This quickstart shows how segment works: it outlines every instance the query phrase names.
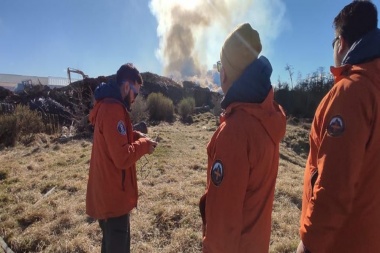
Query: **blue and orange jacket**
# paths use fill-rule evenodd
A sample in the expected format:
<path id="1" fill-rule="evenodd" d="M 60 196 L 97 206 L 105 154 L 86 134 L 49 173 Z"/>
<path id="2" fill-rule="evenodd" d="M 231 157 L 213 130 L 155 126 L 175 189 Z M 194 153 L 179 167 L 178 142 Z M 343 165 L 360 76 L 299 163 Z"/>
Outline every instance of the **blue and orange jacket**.
<path id="1" fill-rule="evenodd" d="M 300 236 L 306 248 L 311 252 L 325 253 L 332 252 L 379 252 L 380 248 L 379 232 L 380 224 L 380 192 L 378 188 L 380 179 L 380 31 L 376 29 L 355 43 L 348 52 L 341 67 L 331 68 L 335 78 L 335 84 L 321 102 L 316 112 L 312 125 L 310 136 L 310 151 L 306 166 L 304 177 L 304 187 L 300 225 Z"/>
<path id="2" fill-rule="evenodd" d="M 207 147 L 208 159 L 206 194 L 201 198 L 200 205 L 204 228 L 203 252 L 212 253 L 225 253 L 268 252 L 271 228 L 271 217 L 279 159 L 279 144 L 285 133 L 286 123 L 286 117 L 281 107 L 274 102 L 274 94 L 270 84 L 270 78 L 271 68 L 268 61 L 261 58 L 255 61 L 231 87 L 222 103 L 222 107 L 226 107 L 225 113 L 221 117 L 221 124 L 214 134 Z M 265 79 L 266 84 L 263 84 L 261 78 Z M 247 101 L 251 98 L 252 102 Z"/>
<path id="3" fill-rule="evenodd" d="M 94 132 L 86 200 L 86 213 L 90 216 L 96 219 L 105 219 L 113 217 L 117 217 L 129 213 L 133 208 L 137 206 L 138 193 L 135 162 L 148 152 L 149 146 L 146 138 L 135 139 L 136 135 L 133 133 L 132 126 L 129 115 L 121 98 L 119 90 L 115 83 L 110 83 L 99 86 L 95 92 L 96 103 L 89 116 L 90 121 L 94 126 Z"/>

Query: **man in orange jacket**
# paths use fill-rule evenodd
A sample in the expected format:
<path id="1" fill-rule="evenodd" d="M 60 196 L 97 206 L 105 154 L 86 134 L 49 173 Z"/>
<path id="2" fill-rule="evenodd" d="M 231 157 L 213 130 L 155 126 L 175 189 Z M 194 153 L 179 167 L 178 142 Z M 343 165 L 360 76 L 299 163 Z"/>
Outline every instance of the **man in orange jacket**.
<path id="1" fill-rule="evenodd" d="M 298 247 L 298 253 L 309 252 L 315 253 L 342 252 L 356 252 L 376 253 L 380 251 L 379 229 L 380 225 L 380 192 L 378 188 L 380 180 L 380 31 L 377 27 L 377 9 L 371 1 L 354 1 L 342 9 L 334 20 L 335 34 L 333 44 L 335 67 L 330 67 L 335 79 L 335 84 L 321 102 L 317 109 L 312 125 L 310 136 L 310 151 L 304 175 L 304 187 L 300 225 L 300 233 L 301 241 Z"/>
<path id="2" fill-rule="evenodd" d="M 258 32 L 247 23 L 237 27 L 227 38 L 222 48 L 218 65 L 220 71 L 222 87 L 225 96 L 221 104 L 225 111 L 221 118 L 221 124 L 214 134 L 207 147 L 208 161 L 206 194 L 202 196 L 200 203 L 200 210 L 202 215 L 204 231 L 203 244 L 203 252 L 214 253 L 221 253 L 268 252 L 271 228 L 271 218 L 275 185 L 278 170 L 279 156 L 279 144 L 285 133 L 286 117 L 281 107 L 274 102 L 274 95 L 270 80 L 272 70 L 271 63 L 263 56 L 257 58 L 262 48 Z"/>
<path id="3" fill-rule="evenodd" d="M 138 70 L 131 64 L 126 64 L 121 66 L 116 75 L 116 80 L 111 80 L 108 84 L 102 83 L 95 91 L 96 102 L 89 118 L 94 127 L 93 143 L 90 166 L 86 200 L 86 213 L 93 218 L 98 219 L 103 235 L 101 253 L 123 253 L 130 252 L 130 235 L 129 212 L 137 206 L 138 193 L 135 163 L 144 155 L 153 153 L 157 143 L 137 132 L 132 130 L 131 120 L 127 111 L 135 99 L 142 84 L 142 79 Z"/>

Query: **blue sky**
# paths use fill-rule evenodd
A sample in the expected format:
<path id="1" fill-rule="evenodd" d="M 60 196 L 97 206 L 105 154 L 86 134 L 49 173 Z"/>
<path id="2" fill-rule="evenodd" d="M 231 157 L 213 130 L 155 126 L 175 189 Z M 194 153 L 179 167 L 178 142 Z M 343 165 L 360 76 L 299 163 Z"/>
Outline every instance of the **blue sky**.
<path id="1" fill-rule="evenodd" d="M 287 63 L 292 66 L 295 80 L 300 73 L 304 77 L 322 67 L 327 71 L 333 62 L 331 42 L 335 35 L 332 26 L 333 19 L 342 8 L 352 1 L 334 0 L 266 0 L 259 1 L 217 0 L 128 0 L 28 0 L 0 0 L 0 73 L 40 76 L 66 77 L 67 67 L 80 69 L 91 77 L 114 74 L 119 66 L 127 62 L 133 62 L 141 72 L 149 71 L 161 75 L 167 75 L 166 70 L 168 59 L 163 55 L 165 43 L 168 48 L 173 48 L 172 41 L 165 41 L 167 34 L 164 26 L 173 21 L 169 16 L 174 5 L 182 5 L 184 9 L 195 14 L 211 17 L 207 24 L 196 27 L 193 36 L 198 61 L 204 68 L 212 69 L 214 64 L 219 58 L 219 52 L 224 39 L 234 26 L 243 22 L 249 22 L 260 34 L 263 46 L 262 54 L 270 60 L 273 66 L 272 83 L 276 83 L 279 78 L 283 81 L 289 81 L 289 76 L 284 69 Z M 380 9 L 380 0 L 375 0 L 375 5 Z"/>

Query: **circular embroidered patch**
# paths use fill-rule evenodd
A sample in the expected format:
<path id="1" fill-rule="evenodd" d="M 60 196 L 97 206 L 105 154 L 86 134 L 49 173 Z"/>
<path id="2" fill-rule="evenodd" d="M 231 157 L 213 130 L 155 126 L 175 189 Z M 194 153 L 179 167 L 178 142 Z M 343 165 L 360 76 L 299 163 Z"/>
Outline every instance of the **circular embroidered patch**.
<path id="1" fill-rule="evenodd" d="M 123 121 L 120 120 L 117 125 L 117 129 L 120 134 L 122 135 L 126 135 L 126 128 Z"/>
<path id="2" fill-rule="evenodd" d="M 335 137 L 340 135 L 344 132 L 345 128 L 345 125 L 342 117 L 340 116 L 334 116 L 330 121 L 328 127 L 327 126 L 327 131 L 330 136 Z"/>
<path id="3" fill-rule="evenodd" d="M 223 166 L 222 161 L 218 160 L 216 160 L 213 165 L 211 169 L 211 179 L 212 181 L 215 186 L 219 186 L 222 183 L 224 175 L 224 170 Z"/>

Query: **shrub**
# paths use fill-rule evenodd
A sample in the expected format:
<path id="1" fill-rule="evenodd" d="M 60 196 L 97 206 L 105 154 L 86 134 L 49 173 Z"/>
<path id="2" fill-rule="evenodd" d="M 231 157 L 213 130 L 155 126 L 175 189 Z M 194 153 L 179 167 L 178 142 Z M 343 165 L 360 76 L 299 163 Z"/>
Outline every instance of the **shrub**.
<path id="1" fill-rule="evenodd" d="M 27 106 L 17 105 L 13 114 L 5 115 L 0 115 L 0 142 L 5 146 L 14 146 L 17 141 L 21 140 L 25 143 L 28 143 L 33 140 L 35 133 L 43 132 L 45 129 L 41 116 L 35 111 L 31 111 Z"/>
<path id="2" fill-rule="evenodd" d="M 30 110 L 27 106 L 20 105 L 15 108 L 14 116 L 15 115 L 17 119 L 17 128 L 18 128 L 21 135 L 23 136 L 37 133 L 44 132 L 44 123 L 43 123 L 41 115 L 36 111 L 34 111 Z"/>
<path id="3" fill-rule="evenodd" d="M 17 118 L 13 115 L 12 115 L 5 114 L 0 116 L 0 143 L 2 147 L 14 146 L 16 143 L 18 134 L 16 129 L 17 123 Z"/>
<path id="4" fill-rule="evenodd" d="M 173 101 L 162 94 L 160 93 L 152 93 L 148 96 L 147 101 L 148 108 L 150 119 L 151 120 L 155 120 L 159 121 L 163 120 L 168 121 L 172 121 L 174 117 L 174 110 Z"/>
<path id="5" fill-rule="evenodd" d="M 191 97 L 188 97 L 181 100 L 178 105 L 178 112 L 182 119 L 186 119 L 187 117 L 193 113 L 195 106 L 195 99 Z"/>
<path id="6" fill-rule="evenodd" d="M 60 128 L 59 115 L 55 114 L 46 114 L 42 119 L 45 125 L 45 133 L 49 135 L 56 134 L 60 131 L 61 127 Z"/>
<path id="7" fill-rule="evenodd" d="M 141 96 L 138 96 L 134 102 L 131 107 L 131 118 L 133 123 L 136 123 L 148 120 L 149 116 L 147 107 L 147 103 L 145 99 Z"/>

